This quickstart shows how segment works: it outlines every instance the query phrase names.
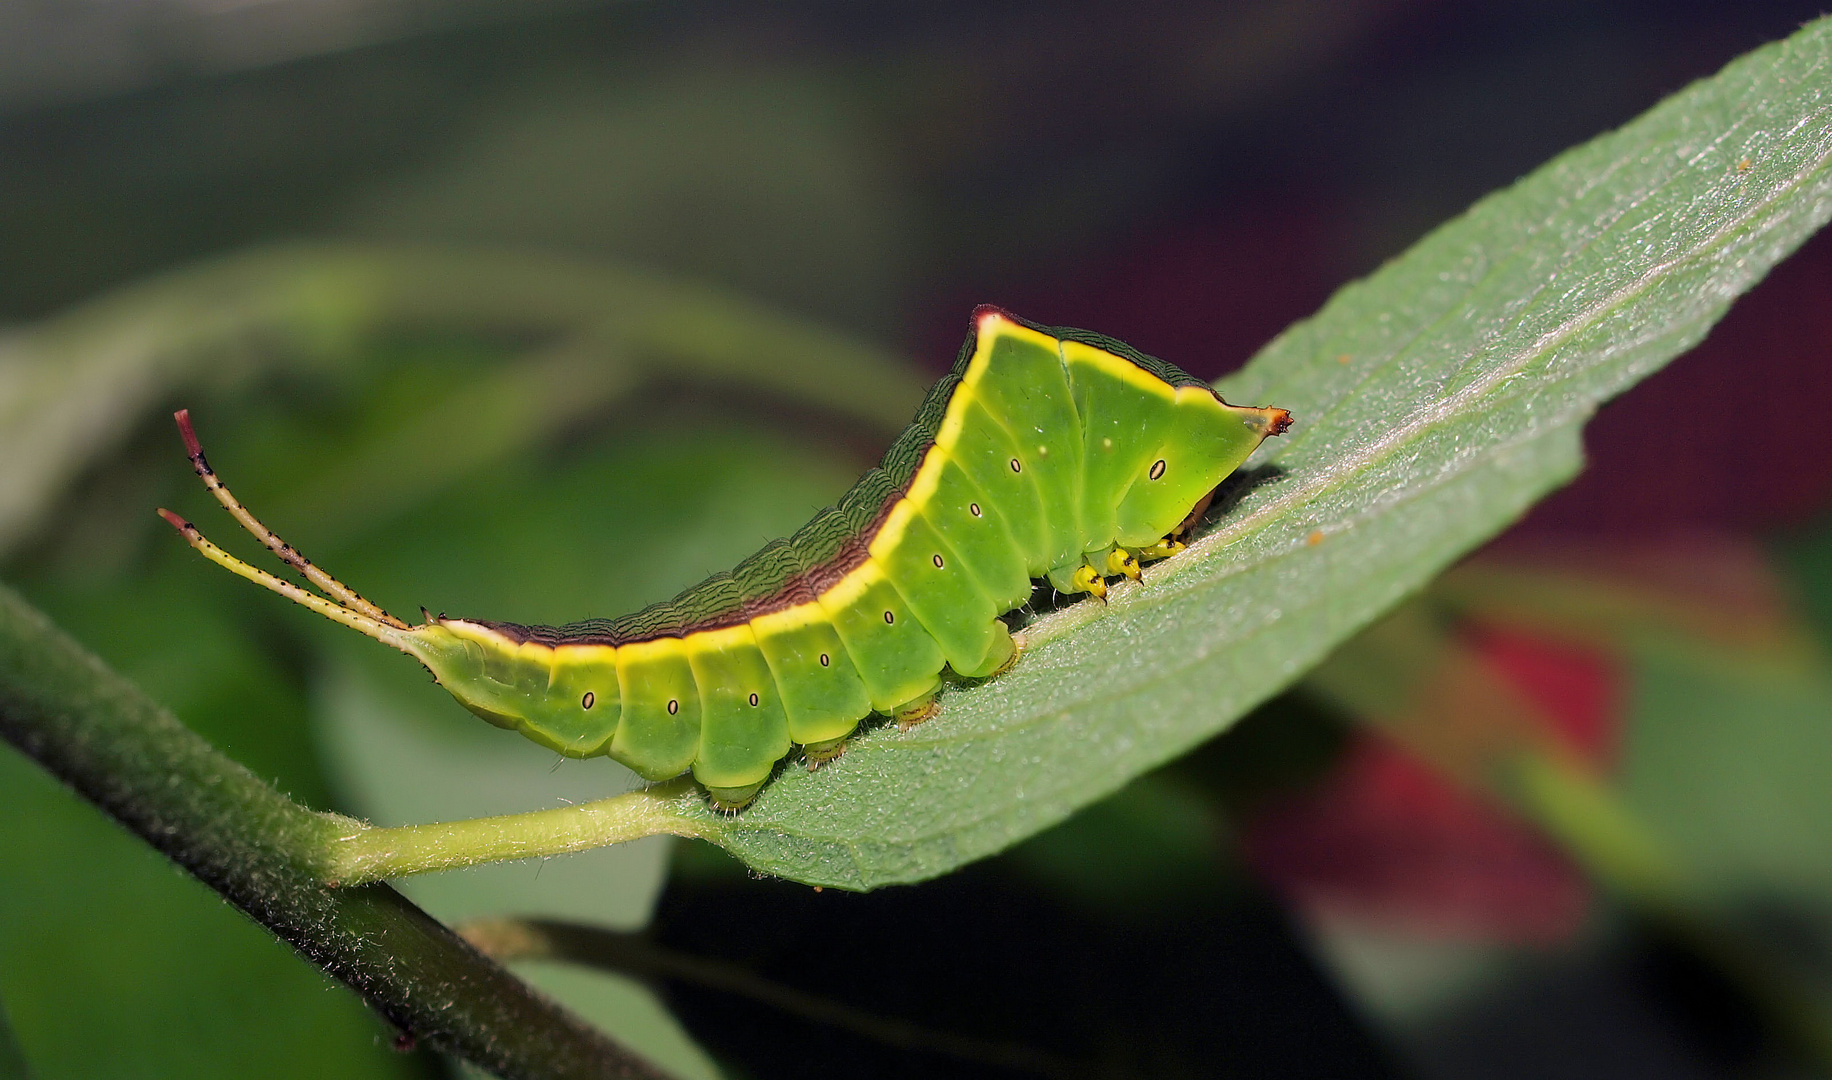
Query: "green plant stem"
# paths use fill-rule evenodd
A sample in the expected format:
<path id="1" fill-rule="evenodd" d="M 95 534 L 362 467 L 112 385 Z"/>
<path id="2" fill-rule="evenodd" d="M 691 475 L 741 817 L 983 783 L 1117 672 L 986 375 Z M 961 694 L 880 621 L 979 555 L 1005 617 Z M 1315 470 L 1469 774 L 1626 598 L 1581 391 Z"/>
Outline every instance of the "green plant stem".
<path id="1" fill-rule="evenodd" d="M 414 826 L 378 827 L 355 823 L 324 845 L 320 873 L 327 886 L 351 886 L 420 873 L 460 868 L 490 862 L 561 855 L 660 834 L 688 837 L 705 837 L 715 828 L 681 814 L 678 807 L 685 799 L 698 806 L 700 799 L 686 778 L 659 786 L 575 806 Z"/>
<path id="2" fill-rule="evenodd" d="M 464 1057 L 501 1076 L 514 1078 L 659 1077 L 665 1075 L 545 999 L 384 884 L 332 891 L 321 884 L 322 852 L 350 826 L 349 820 L 300 807 L 209 745 L 49 622 L 10 590 L 0 586 L 0 735 L 357 993 L 412 1039 Z"/>

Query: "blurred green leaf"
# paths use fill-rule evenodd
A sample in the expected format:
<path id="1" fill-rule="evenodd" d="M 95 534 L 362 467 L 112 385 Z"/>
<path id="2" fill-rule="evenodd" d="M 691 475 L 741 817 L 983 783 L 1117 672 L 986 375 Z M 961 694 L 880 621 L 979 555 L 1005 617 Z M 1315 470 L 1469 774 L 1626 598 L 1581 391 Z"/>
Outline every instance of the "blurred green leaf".
<path id="1" fill-rule="evenodd" d="M 1445 673 L 1458 652 L 1465 667 L 1487 667 L 1424 609 L 1436 608 L 1489 624 L 1583 644 L 1617 658 L 1628 690 L 1614 794 L 1618 812 L 1635 817 L 1683 869 L 1688 902 L 1723 908 L 1783 904 L 1832 920 L 1832 835 L 1822 826 L 1832 818 L 1832 724 L 1832 663 L 1799 622 L 1753 544 L 1689 541 L 1614 545 L 1608 553 L 1584 546 L 1470 560 L 1434 583 L 1422 604 L 1410 606 L 1357 638 L 1315 671 L 1309 682 L 1325 690 L 1357 683 L 1363 694 L 1350 704 L 1366 717 L 1383 708 L 1356 670 L 1408 684 L 1405 708 L 1421 719 L 1435 712 L 1435 746 L 1449 748 L 1459 724 L 1478 733 L 1492 753 L 1554 752 L 1556 722 L 1488 670 L 1485 685 L 1462 691 Z M 1434 642 L 1425 664 L 1407 664 L 1395 650 L 1378 648 L 1402 622 Z M 1478 770 L 1456 767 L 1456 756 L 1388 725 L 1405 743 L 1466 781 L 1484 782 Z"/>
<path id="2" fill-rule="evenodd" d="M 1824 1063 L 1832 1058 L 1832 845 L 1823 826 L 1832 815 L 1832 792 L 1823 781 L 1832 763 L 1832 668 L 1791 619 L 1749 545 L 1643 544 L 1601 555 L 1581 549 L 1473 559 L 1338 650 L 1307 677 L 1305 684 L 1464 786 L 1508 806 L 1540 829 L 1616 899 L 1686 942 L 1767 1011 L 1766 1017 Z M 1561 735 L 1559 720 L 1501 672 L 1463 632 L 1469 618 L 1485 626 L 1581 643 L 1615 658 L 1630 689 L 1618 769 L 1608 777 Z"/>
<path id="3" fill-rule="evenodd" d="M 1686 869 L 1687 903 L 1719 927 L 1720 940 L 1739 951 L 1725 958 L 1726 969 L 1763 979 L 1755 994 L 1770 1000 L 1819 1052 L 1821 1064 L 1832 1061 L 1832 832 L 1825 827 L 1832 818 L 1832 724 L 1832 669 L 1823 662 L 1812 667 L 1752 663 L 1694 643 L 1636 648 L 1633 653 L 1633 696 L 1617 791 L 1622 803 Z"/>
<path id="4" fill-rule="evenodd" d="M 880 327 L 898 318 L 900 293 L 913 256 L 911 198 L 901 189 L 908 171 L 885 167 L 883 134 L 860 103 L 857 84 L 809 65 L 775 63 L 766 50 L 741 62 L 711 62 L 697 46 L 678 51 L 654 44 L 628 62 L 530 79 L 489 104 L 435 162 L 373 184 L 335 219 L 338 233 L 603 254 L 703 280 L 718 281 L 846 327 Z"/>
<path id="5" fill-rule="evenodd" d="M 1818 641 L 1832 644 L 1832 519 L 1825 519 L 1790 536 L 1783 537 L 1776 547 L 1777 561 L 1783 567 L 1797 595 L 1803 614 L 1814 629 Z"/>
<path id="6" fill-rule="evenodd" d="M 1832 941 L 1832 786 L 1832 672 L 1823 663 L 1809 669 L 1739 662 L 1708 647 L 1676 645 L 1638 648 L 1633 655 L 1633 695 L 1620 781 L 1625 803 L 1655 825 L 1693 870 L 1708 899 L 1727 908 L 1743 903 L 1804 905 L 1823 918 Z"/>
<path id="7" fill-rule="evenodd" d="M 533 339 L 537 350 L 525 364 L 457 393 L 487 396 L 494 407 L 476 445 L 429 458 L 391 488 L 435 489 L 496 452 L 523 445 L 655 378 L 758 389 L 893 432 L 905 422 L 924 389 L 918 375 L 867 345 L 720 289 L 685 283 L 599 260 L 451 248 L 302 243 L 261 249 L 209 261 L 116 291 L 0 341 L 0 456 L 17 465 L 0 473 L 0 550 L 8 549 L 40 525 L 55 500 L 87 465 L 134 430 L 132 420 L 180 391 L 221 393 L 264 371 L 291 370 L 351 378 L 363 357 L 356 344 L 387 333 L 434 327 L 509 341 Z M 396 440 L 437 436 L 453 411 L 427 413 L 426 429 L 403 429 Z M 373 477 L 387 457 L 354 464 Z M 398 458 L 399 442 L 378 448 Z"/>
<path id="8" fill-rule="evenodd" d="M 387 1049 L 391 1034 L 357 1001 L 215 895 L 15 754 L 0 754 L 0 811 L 22 826 L 0 831 L 0 982 L 41 1077 L 298 1076 L 400 1077 L 420 1074 L 425 1064 Z M 133 579 L 86 581 L 55 576 L 27 581 L 29 591 L 114 664 L 184 715 L 189 725 L 296 799 L 324 807 L 330 798 L 315 756 L 300 679 L 254 638 L 210 578 L 191 581 L 192 553 L 173 550 Z"/>
<path id="9" fill-rule="evenodd" d="M 358 1000 L 201 884 L 94 810 L 28 760 L 11 752 L 0 755 L 0 813 L 25 826 L 0 831 L 0 989 L 39 1080 L 67 1078 L 288 1078 L 399 1078 L 423 1074 L 424 1062 L 391 1051 L 392 1033 Z"/>
<path id="10" fill-rule="evenodd" d="M 1469 211 L 1278 339 L 1221 389 L 1230 399 L 1289 407 L 1298 426 L 1257 458 L 1238 501 L 1204 539 L 1101 607 L 1083 604 L 1039 621 L 1025 659 L 1008 675 L 946 696 L 940 717 L 908 733 L 883 728 L 859 738 L 841 761 L 812 775 L 786 768 L 746 813 L 726 821 L 683 801 L 676 811 L 757 869 L 808 882 L 862 888 L 935 876 L 1040 830 L 1228 725 L 1580 468 L 1580 429 L 1598 405 L 1697 342 L 1734 299 L 1832 215 L 1831 21 L 1822 20 L 1675 96 L 1624 128 L 1571 151 Z"/>
<path id="11" fill-rule="evenodd" d="M 692 1040 L 649 985 L 639 980 L 567 964 L 531 962 L 511 965 L 515 973 L 652 1062 L 681 1080 L 717 1080 L 724 1075 L 705 1050 Z"/>
<path id="12" fill-rule="evenodd" d="M 1052 889 L 1120 920 L 1161 918 L 1166 911 L 1208 904 L 1238 881 L 1227 857 L 1227 827 L 1212 801 L 1201 790 L 1160 774 L 1142 776 L 1107 798 L 1085 808 L 1057 826 L 1032 837 L 1007 853 L 1011 863 Z"/>
<path id="13" fill-rule="evenodd" d="M 14 1034 L 6 1013 L 3 1002 L 0 1002 L 0 1080 L 30 1080 L 30 1070 L 27 1062 Z"/>

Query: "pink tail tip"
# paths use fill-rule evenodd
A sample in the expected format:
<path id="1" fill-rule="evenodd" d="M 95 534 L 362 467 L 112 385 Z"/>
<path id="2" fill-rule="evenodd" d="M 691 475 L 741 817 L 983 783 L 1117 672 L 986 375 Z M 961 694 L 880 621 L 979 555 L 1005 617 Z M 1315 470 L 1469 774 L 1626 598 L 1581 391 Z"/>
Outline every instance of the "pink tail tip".
<path id="1" fill-rule="evenodd" d="M 190 456 L 195 457 L 201 454 L 201 445 L 194 431 L 190 418 L 188 408 L 176 410 L 173 415 Z"/>
<path id="2" fill-rule="evenodd" d="M 189 532 L 193 527 L 190 523 L 175 513 L 162 507 L 157 510 L 158 514 L 182 534 Z"/>

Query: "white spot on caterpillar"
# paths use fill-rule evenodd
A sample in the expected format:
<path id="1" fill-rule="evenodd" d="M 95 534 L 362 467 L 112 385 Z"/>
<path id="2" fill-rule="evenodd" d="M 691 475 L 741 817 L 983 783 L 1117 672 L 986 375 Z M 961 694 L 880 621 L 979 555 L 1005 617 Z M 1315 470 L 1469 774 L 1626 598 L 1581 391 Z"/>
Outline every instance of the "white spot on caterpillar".
<path id="1" fill-rule="evenodd" d="M 938 553 L 932 557 L 932 561 L 935 567 L 939 569 L 944 568 L 944 561 L 943 556 Z"/>
<path id="2" fill-rule="evenodd" d="M 753 692 L 749 696 L 748 700 L 750 705 L 754 707 L 758 706 L 760 699 L 757 693 Z"/>
<path id="3" fill-rule="evenodd" d="M 884 621 L 888 624 L 894 624 L 894 616 L 893 612 L 886 610 L 883 615 Z"/>
<path id="4" fill-rule="evenodd" d="M 969 509 L 971 514 L 975 517 L 980 517 L 984 515 L 978 503 L 970 503 Z"/>
<path id="5" fill-rule="evenodd" d="M 1009 460 L 1010 467 L 1014 473 L 1021 473 L 1021 465 L 1017 457 Z"/>
<path id="6" fill-rule="evenodd" d="M 1154 481 L 1160 479 L 1164 474 L 1166 470 L 1166 461 L 1163 459 L 1158 459 L 1152 466 L 1149 473 L 1149 478 Z"/>
<path id="7" fill-rule="evenodd" d="M 670 715 L 676 715 L 679 711 L 679 702 L 675 699 L 670 699 L 667 704 L 667 710 Z"/>
<path id="8" fill-rule="evenodd" d="M 589 710 L 595 705 L 595 695 L 592 691 L 588 691 L 583 694 L 581 704 L 583 709 Z"/>
<path id="9" fill-rule="evenodd" d="M 831 663 L 829 654 L 821 653 L 819 659 L 821 666 L 826 667 L 830 666 Z"/>

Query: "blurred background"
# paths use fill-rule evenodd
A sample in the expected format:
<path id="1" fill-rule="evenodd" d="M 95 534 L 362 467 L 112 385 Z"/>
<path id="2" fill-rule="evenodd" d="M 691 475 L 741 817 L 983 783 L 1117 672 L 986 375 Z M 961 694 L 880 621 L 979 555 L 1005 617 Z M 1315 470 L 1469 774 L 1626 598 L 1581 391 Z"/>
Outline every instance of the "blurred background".
<path id="1" fill-rule="evenodd" d="M 204 564 L 151 514 L 170 504 L 246 554 L 187 469 L 168 412 L 189 405 L 215 465 L 271 526 L 384 606 L 555 624 L 657 601 L 796 527 L 873 462 L 953 356 L 974 303 L 1105 332 L 1211 378 L 1475 199 L 1820 12 L 1808 2 L 1263 0 L 1225 4 L 687 3 L 466 0 L 55 0 L 0 8 L 0 575 L 230 754 L 307 804 L 398 824 L 602 798 L 635 782 L 608 761 L 567 762 L 469 719 L 411 665 Z M 1000 857 L 928 884 L 854 896 L 752 877 L 711 847 L 657 839 L 585 856 L 415 879 L 404 890 L 447 921 L 528 914 L 636 932 L 661 953 L 747 976 L 754 993 L 536 962 L 517 970 L 681 1076 L 1792 1077 L 1832 1071 L 1832 423 L 1832 237 L 1821 237 L 1740 302 L 1705 344 L 1603 411 L 1587 432 L 1590 470 L 1392 619 L 1197 753 Z M 0 760 L 0 1070 L 15 1045 L 37 1077 L 440 1077 L 457 1069 L 394 1038 L 348 994 L 9 750 Z M 1529 747 L 1590 798 L 1581 806 L 1486 783 L 1478 758 Z M 1652 859 L 1693 883 L 1681 899 L 1636 873 Z M 872 1014 L 812 1020 L 807 995 Z"/>

